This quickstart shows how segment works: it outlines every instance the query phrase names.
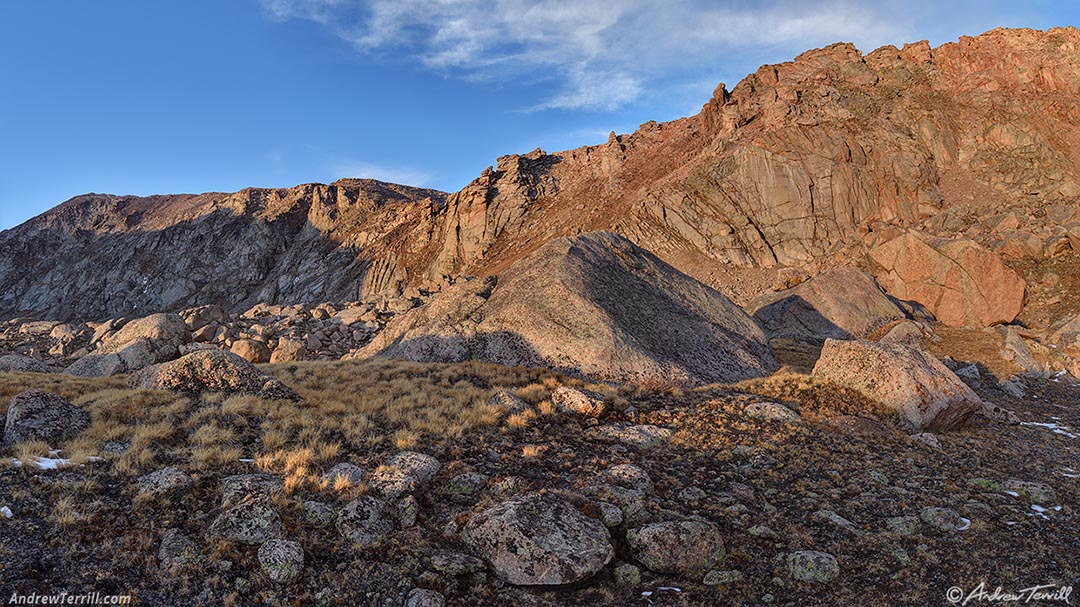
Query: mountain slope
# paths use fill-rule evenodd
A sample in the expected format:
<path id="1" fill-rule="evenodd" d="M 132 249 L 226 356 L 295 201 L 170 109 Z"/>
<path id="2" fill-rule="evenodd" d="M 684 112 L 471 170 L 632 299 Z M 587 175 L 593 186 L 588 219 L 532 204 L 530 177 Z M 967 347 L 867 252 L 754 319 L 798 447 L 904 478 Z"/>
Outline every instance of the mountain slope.
<path id="1" fill-rule="evenodd" d="M 493 275 L 552 239 L 600 229 L 620 233 L 684 272 L 743 301 L 761 289 L 749 276 L 783 266 L 817 267 L 862 254 L 887 224 L 913 226 L 952 237 L 988 214 L 1015 207 L 1047 224 L 1076 218 L 1080 171 L 1080 32 L 1074 27 L 1048 30 L 996 30 L 931 49 L 925 42 L 861 53 L 848 43 L 806 52 L 790 62 L 760 68 L 729 91 L 721 84 L 698 115 L 666 123 L 648 122 L 632 135 L 612 135 L 606 144 L 562 152 L 505 156 L 461 191 L 449 194 L 360 180 L 276 190 L 138 199 L 89 195 L 75 199 L 0 236 L 0 310 L 64 318 L 110 316 L 216 302 L 235 308 L 257 301 L 276 303 L 356 298 L 407 285 L 432 287 L 462 274 Z"/>

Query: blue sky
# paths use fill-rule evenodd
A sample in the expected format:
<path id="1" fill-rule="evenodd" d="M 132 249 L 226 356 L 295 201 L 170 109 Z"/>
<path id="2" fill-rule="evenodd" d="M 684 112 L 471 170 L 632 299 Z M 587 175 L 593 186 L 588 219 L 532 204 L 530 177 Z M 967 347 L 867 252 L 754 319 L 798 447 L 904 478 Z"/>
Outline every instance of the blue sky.
<path id="1" fill-rule="evenodd" d="M 855 42 L 865 53 L 881 45 L 928 38 L 935 45 L 999 26 L 1045 27 L 1077 24 L 1080 9 L 1073 2 L 931 2 L 623 0 L 366 0 L 187 0 L 183 2 L 11 0 L 0 4 L 0 229 L 11 227 L 75 195 L 91 191 L 124 194 L 232 191 L 249 186 L 279 187 L 350 176 L 369 177 L 448 190 L 458 190 L 504 153 L 523 153 L 539 146 L 551 151 L 604 142 L 609 131 L 628 132 L 647 120 L 667 120 L 697 112 L 721 80 L 731 86 L 760 64 L 788 60 L 801 51 L 840 40 Z"/>

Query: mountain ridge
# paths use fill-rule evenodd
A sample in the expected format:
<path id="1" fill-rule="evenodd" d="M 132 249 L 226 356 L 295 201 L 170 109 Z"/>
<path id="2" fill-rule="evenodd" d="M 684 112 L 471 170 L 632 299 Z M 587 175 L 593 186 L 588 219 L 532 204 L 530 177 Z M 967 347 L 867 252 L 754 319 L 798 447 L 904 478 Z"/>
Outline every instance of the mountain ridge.
<path id="1" fill-rule="evenodd" d="M 972 227 L 965 211 L 1018 208 L 1036 212 L 1050 205 L 1075 206 L 1080 188 L 1080 36 L 1074 27 L 1044 31 L 999 29 L 932 48 L 925 41 L 863 53 L 847 42 L 808 51 L 788 62 L 762 66 L 729 91 L 722 83 L 697 115 L 662 123 L 646 122 L 634 133 L 610 136 L 606 143 L 549 154 L 542 150 L 504 156 L 461 190 L 451 193 L 358 179 L 283 188 L 248 188 L 237 192 L 131 197 L 84 194 L 0 235 L 1 308 L 7 314 L 103 317 L 210 302 L 237 308 L 262 298 L 267 304 L 360 299 L 412 286 L 436 290 L 458 276 L 495 274 L 551 239 L 594 230 L 614 230 L 692 276 L 743 300 L 760 293 L 777 268 L 792 266 L 815 270 L 840 263 L 861 263 L 867 249 L 888 226 L 941 231 L 932 223 L 951 213 L 960 218 L 959 233 Z M 219 267 L 236 278 L 232 283 L 188 277 L 187 243 L 206 267 Z M 157 251 L 158 262 L 142 268 L 132 254 L 116 247 Z M 206 246 L 207 238 L 242 243 L 240 253 Z M 93 265 L 109 273 L 89 271 L 93 288 L 71 288 Z M 151 280 L 165 297 L 143 297 L 140 292 Z"/>

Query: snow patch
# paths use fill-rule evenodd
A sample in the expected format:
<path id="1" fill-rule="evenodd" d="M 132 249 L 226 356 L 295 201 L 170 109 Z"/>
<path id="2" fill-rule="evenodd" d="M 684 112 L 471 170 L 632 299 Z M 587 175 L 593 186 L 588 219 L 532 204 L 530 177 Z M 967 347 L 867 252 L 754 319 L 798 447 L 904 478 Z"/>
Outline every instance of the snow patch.
<path id="1" fill-rule="evenodd" d="M 0 516 L 5 517 L 3 518 L 9 519 L 13 518 L 13 511 L 7 506 L 3 506 L 5 507 L 0 507 Z"/>
<path id="2" fill-rule="evenodd" d="M 1080 439 L 1080 434 L 1076 434 L 1071 428 L 1054 422 L 1021 422 L 1020 426 L 1034 426 L 1048 429 L 1055 433 L 1075 439 Z"/>

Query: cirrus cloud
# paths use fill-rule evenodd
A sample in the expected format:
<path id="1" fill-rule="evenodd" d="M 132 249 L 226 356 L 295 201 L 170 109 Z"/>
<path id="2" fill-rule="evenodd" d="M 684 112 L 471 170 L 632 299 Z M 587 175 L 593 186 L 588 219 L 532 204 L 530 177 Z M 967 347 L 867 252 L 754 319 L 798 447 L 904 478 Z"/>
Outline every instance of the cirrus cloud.
<path id="1" fill-rule="evenodd" d="M 741 53 L 780 47 L 797 51 L 841 40 L 856 42 L 863 49 L 902 41 L 913 21 L 910 9 L 905 11 L 882 4 L 839 0 L 816 2 L 779 1 L 722 3 L 699 0 L 671 0 L 664 2 L 637 0 L 404 0 L 261 0 L 266 13 L 277 20 L 302 19 L 320 23 L 364 53 L 402 57 L 426 69 L 469 80 L 522 81 L 543 84 L 548 91 L 545 99 L 530 109 L 612 110 L 636 101 L 651 84 L 672 74 L 707 68 Z"/>

